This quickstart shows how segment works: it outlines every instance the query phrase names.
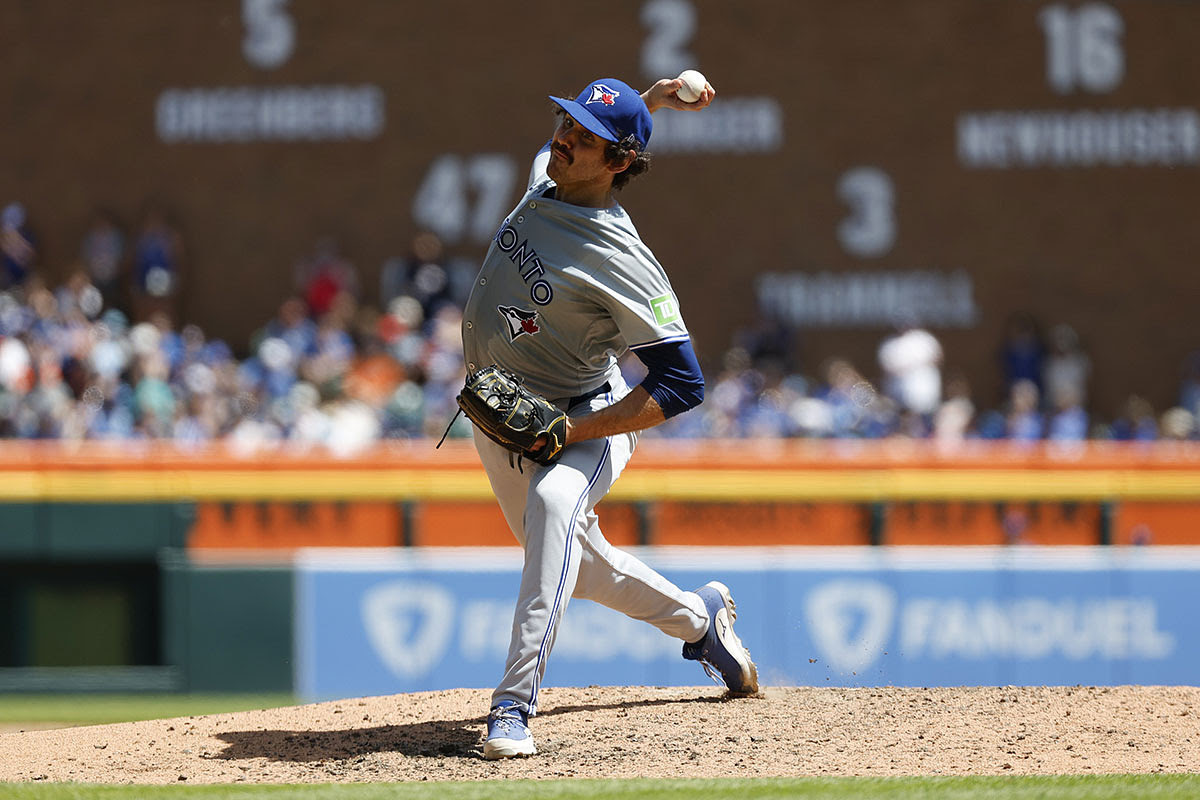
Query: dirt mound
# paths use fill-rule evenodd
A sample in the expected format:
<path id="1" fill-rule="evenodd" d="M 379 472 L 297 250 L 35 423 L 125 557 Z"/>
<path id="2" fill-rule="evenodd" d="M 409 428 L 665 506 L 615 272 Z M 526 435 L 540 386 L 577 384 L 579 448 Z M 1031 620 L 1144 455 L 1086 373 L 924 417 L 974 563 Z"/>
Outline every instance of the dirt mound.
<path id="1" fill-rule="evenodd" d="M 466 780 L 505 778 L 755 777 L 773 776 L 1063 774 L 1189 772 L 1200 763 L 1200 687 L 1113 687 L 895 689 L 770 688 L 757 698 L 728 699 L 712 688 L 544 688 L 541 713 L 531 722 L 540 755 L 496 764 L 480 757 L 489 691 L 459 690 L 346 700 L 286 708 L 120 724 L 0 734 L 0 781 L 66 781 L 111 783 L 278 783 Z"/>

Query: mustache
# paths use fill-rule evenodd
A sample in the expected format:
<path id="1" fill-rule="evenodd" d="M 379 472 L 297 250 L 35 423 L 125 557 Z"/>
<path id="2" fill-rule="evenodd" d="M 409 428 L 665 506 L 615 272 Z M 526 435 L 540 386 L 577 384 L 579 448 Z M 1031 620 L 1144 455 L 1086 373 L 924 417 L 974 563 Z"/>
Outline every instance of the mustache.
<path id="1" fill-rule="evenodd" d="M 565 148 L 560 146 L 552 145 L 551 147 L 552 151 L 557 153 L 563 156 L 569 163 L 571 159 L 569 152 Z"/>

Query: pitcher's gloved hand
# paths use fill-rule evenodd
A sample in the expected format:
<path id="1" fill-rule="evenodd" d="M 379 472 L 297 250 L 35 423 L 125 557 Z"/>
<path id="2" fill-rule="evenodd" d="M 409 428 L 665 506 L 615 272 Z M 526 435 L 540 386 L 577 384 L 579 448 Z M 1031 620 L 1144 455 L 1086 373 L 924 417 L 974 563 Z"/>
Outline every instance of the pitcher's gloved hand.
<path id="1" fill-rule="evenodd" d="M 543 465 L 551 465 L 560 459 L 566 441 L 567 415 L 546 399 L 524 387 L 521 378 L 495 364 L 468 374 L 463 389 L 456 398 L 461 409 L 486 436 L 510 451 Z M 537 447 L 538 438 L 545 435 L 544 446 Z"/>

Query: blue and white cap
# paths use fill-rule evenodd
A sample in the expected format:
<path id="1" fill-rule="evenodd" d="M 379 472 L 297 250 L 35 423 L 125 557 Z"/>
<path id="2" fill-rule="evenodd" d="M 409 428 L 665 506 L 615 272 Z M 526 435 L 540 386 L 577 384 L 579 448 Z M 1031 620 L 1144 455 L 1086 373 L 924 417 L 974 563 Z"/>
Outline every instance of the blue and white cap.
<path id="1" fill-rule="evenodd" d="M 551 96 L 551 100 L 566 111 L 582 126 L 597 136 L 608 141 L 619 142 L 631 133 L 638 141 L 638 150 L 644 150 L 648 145 L 652 130 L 651 115 L 639 93 L 623 82 L 614 78 L 602 78 L 591 83 L 573 100 Z"/>

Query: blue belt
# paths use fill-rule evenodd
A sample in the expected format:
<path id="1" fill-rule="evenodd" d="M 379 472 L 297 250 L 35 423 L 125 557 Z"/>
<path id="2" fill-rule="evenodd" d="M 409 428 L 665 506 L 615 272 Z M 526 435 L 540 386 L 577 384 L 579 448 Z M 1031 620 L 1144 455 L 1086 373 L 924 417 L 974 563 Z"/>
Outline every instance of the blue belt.
<path id="1" fill-rule="evenodd" d="M 580 403 L 602 394 L 610 392 L 612 388 L 607 381 L 600 386 L 592 390 L 570 398 L 566 400 L 566 406 L 568 409 Z"/>

